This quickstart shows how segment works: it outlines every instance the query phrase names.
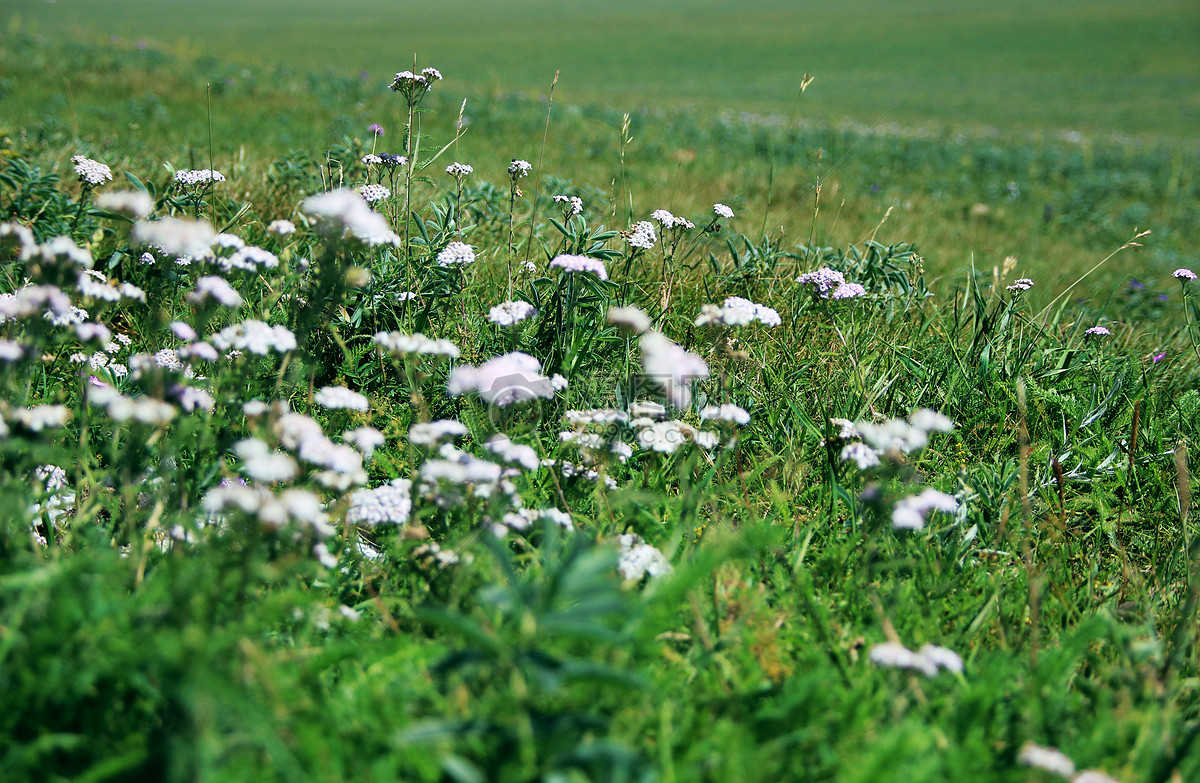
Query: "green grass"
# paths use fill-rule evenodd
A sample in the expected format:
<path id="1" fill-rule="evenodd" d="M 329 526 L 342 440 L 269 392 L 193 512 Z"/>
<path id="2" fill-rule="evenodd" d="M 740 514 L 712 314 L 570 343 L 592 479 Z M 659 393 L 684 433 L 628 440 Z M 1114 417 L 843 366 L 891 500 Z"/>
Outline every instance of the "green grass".
<path id="1" fill-rule="evenodd" d="M 1055 747 L 1125 783 L 1172 783 L 1200 778 L 1200 535 L 1187 501 L 1200 426 L 1197 302 L 1170 274 L 1194 263 L 1200 219 L 1197 151 L 1164 125 L 1137 139 L 974 129 L 959 115 L 951 132 L 892 125 L 873 134 L 818 121 L 796 126 L 715 117 L 703 105 L 635 113 L 621 158 L 622 105 L 555 99 L 540 184 L 526 178 L 510 218 L 509 158 L 539 159 L 547 105 L 501 75 L 493 90 L 455 74 L 436 51 L 421 58 L 448 74 L 425 103 L 423 157 L 449 139 L 461 100 L 468 98 L 469 131 L 414 182 L 413 250 L 347 248 L 304 226 L 286 238 L 267 233 L 340 167 L 347 186 L 361 185 L 369 122 L 385 124 L 380 150 L 401 150 L 404 112 L 398 97 L 349 73 L 219 58 L 215 44 L 148 48 L 96 39 L 9 37 L 0 48 L 0 217 L 86 245 L 105 274 L 143 286 L 148 303 L 84 303 L 141 353 L 180 346 L 167 324 L 182 318 L 207 333 L 247 317 L 290 326 L 300 339 L 296 352 L 203 365 L 200 380 L 166 368 L 111 382 L 126 396 L 176 401 L 181 385 L 211 392 L 212 412 L 179 412 L 166 427 L 118 420 L 84 398 L 89 384 L 69 355 L 89 348 L 37 317 L 0 325 L 26 351 L 0 374 L 0 506 L 0 779 L 219 781 L 769 781 L 1049 783 L 1057 778 L 1017 763 L 1025 742 Z M 559 436 L 566 408 L 618 405 L 641 351 L 604 319 L 614 303 L 641 305 L 669 337 L 706 359 L 713 377 L 696 388 L 703 401 L 739 403 L 752 415 L 733 449 L 636 452 L 605 467 L 618 489 L 543 468 L 513 478 L 526 507 L 569 510 L 575 534 L 548 527 L 498 541 L 487 525 L 504 511 L 495 495 L 450 508 L 418 498 L 410 525 L 364 530 L 382 557 L 363 556 L 341 492 L 322 487 L 307 466 L 290 485 L 327 500 L 338 567 L 319 567 L 307 532 L 278 531 L 229 509 L 226 529 L 205 525 L 204 500 L 222 479 L 246 474 L 233 445 L 246 436 L 278 442 L 269 422 L 242 413 L 245 399 L 279 400 L 314 417 L 330 436 L 369 422 L 388 437 L 366 466 L 369 486 L 417 474 L 426 453 L 406 441 L 410 424 L 425 417 L 460 419 L 472 455 L 498 427 L 547 458 L 581 459 Z M 91 209 L 68 160 L 79 152 L 112 165 L 115 189 L 148 182 L 159 215 L 196 213 L 279 256 L 278 268 L 228 275 L 246 301 L 236 313 L 195 306 L 184 297 L 208 266 L 140 265 L 125 222 Z M 467 364 L 521 349 L 572 383 L 538 410 L 506 415 L 470 396 L 448 397 L 446 363 L 395 363 L 372 350 L 372 334 L 393 329 L 453 340 Z M 899 461 L 865 473 L 839 460 L 829 417 L 902 416 L 923 405 L 945 412 L 957 426 Z M 668 260 L 662 246 L 635 258 L 611 230 L 665 207 L 704 226 L 716 200 L 738 212 L 717 235 L 692 233 Z M 869 648 L 888 639 L 948 646 L 964 656 L 965 673 L 926 676 L 870 664 Z M 701 306 L 733 294 L 777 308 L 783 324 L 717 333 L 693 325 Z M 625 585 L 614 574 L 615 536 L 632 531 L 664 551 L 672 575 Z M 890 504 L 927 486 L 959 496 L 962 515 L 932 515 L 924 531 L 893 530 Z M 795 284 L 795 276 L 827 264 L 868 286 L 868 298 L 829 309 Z M 229 178 L 198 207 L 171 189 L 165 166 L 209 166 L 209 84 L 213 164 Z M 56 530 L 38 525 L 47 494 L 30 476 L 42 464 L 63 465 L 74 497 Z M 568 283 L 545 262 L 565 248 L 608 257 L 611 282 Z M 0 243 L 4 290 L 70 275 Z M 510 333 L 486 321 L 487 309 L 510 296 L 538 303 L 539 316 Z M 73 416 L 62 430 L 24 430 L 16 409 L 46 402 L 67 405 Z M 370 412 L 321 409 L 312 390 L 339 383 L 368 395 Z M 461 272 L 437 268 L 433 258 L 461 230 L 479 260 Z M 1154 231 L 1048 307 L 1055 296 L 1131 237 L 1135 226 Z M 550 193 L 582 196 L 585 220 L 557 227 Z M 460 206 L 443 166 L 456 159 L 475 165 Z M 464 559 L 440 573 L 418 550 L 433 542 Z M 1005 19 L 1055 17 L 1046 7 L 1005 4 Z M 220 39 L 255 41 L 248 22 L 222 21 Z M 1030 294 L 1012 298 L 1003 287 L 1022 274 L 1037 280 Z M 165 6 L 172 23 L 202 19 L 190 4 Z M 508 269 L 528 256 L 539 270 L 509 285 Z M 880 17 L 934 28 L 934 16 L 890 12 Z M 941 40 L 955 42 L 955 16 L 938 15 Z M 1117 6 L 1097 6 L 1095 24 L 1117 25 Z M 1091 343 L 1082 331 L 1101 322 L 1114 336 Z M 46 31 L 77 22 L 63 14 L 37 22 Z M 256 57 L 294 56 L 272 41 Z M 332 35 L 313 44 L 354 55 Z M 139 11 L 148 25 L 165 7 L 148 3 Z M 672 414 L 698 426 L 696 409 Z M 301 20 L 317 8 L 288 5 Z"/>
<path id="2" fill-rule="evenodd" d="M 462 0 L 425 4 L 399 4 L 382 0 L 351 0 L 335 5 L 315 0 L 195 3 L 157 0 L 81 0 L 67 4 L 12 0 L 5 9 L 30 29 L 50 35 L 69 33 L 184 46 L 193 54 L 249 61 L 255 71 L 280 62 L 356 75 L 363 69 L 380 85 L 414 57 L 439 65 L 454 85 L 545 93 L 556 69 L 563 71 L 558 93 L 568 102 L 603 102 L 618 110 L 696 103 L 712 111 L 728 107 L 817 120 L 894 121 L 907 126 L 962 127 L 992 126 L 1008 131 L 1065 129 L 1188 137 L 1200 118 L 1200 10 L 1192 1 L 1165 0 L 1131 3 L 1114 0 L 1070 0 L 1051 3 L 1009 0 L 984 6 L 937 0 L 900 3 L 764 0 L 738 5 L 710 0 L 695 2 L 481 2 Z M 799 80 L 806 71 L 818 79 L 798 104 Z"/>

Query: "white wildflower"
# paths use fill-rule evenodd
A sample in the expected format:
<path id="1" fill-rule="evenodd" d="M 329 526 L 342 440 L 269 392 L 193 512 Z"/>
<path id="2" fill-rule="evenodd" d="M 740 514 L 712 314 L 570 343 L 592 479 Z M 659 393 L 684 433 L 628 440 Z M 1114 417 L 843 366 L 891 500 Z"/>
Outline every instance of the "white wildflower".
<path id="1" fill-rule="evenodd" d="M 570 216 L 580 215 L 583 210 L 583 202 L 579 197 L 563 195 L 554 195 L 552 201 L 564 205 L 564 211 Z"/>
<path id="2" fill-rule="evenodd" d="M 350 430 L 344 431 L 341 436 L 344 441 L 356 448 L 368 458 L 373 455 L 374 450 L 385 443 L 385 437 L 378 429 L 368 426 L 363 426 Z"/>
<path id="3" fill-rule="evenodd" d="M 647 250 L 653 248 L 657 241 L 657 237 L 653 223 L 646 221 L 640 221 L 633 226 L 624 235 L 629 245 L 636 249 L 643 249 Z"/>
<path id="4" fill-rule="evenodd" d="M 401 240 L 380 214 L 371 209 L 361 195 L 351 190 L 339 189 L 310 197 L 302 204 L 302 211 L 315 220 L 319 230 L 328 235 L 340 238 L 353 238 L 368 245 L 399 245 Z"/>
<path id="5" fill-rule="evenodd" d="M 369 411 L 369 400 L 364 395 L 341 386 L 326 386 L 317 391 L 314 396 L 314 402 L 328 409 L 344 409 L 362 412 Z"/>
<path id="6" fill-rule="evenodd" d="M 448 393 L 452 396 L 460 396 L 469 392 L 477 393 L 485 402 L 502 406 L 506 406 L 539 398 L 549 399 L 553 397 L 555 390 L 550 378 L 541 374 L 541 363 L 536 358 L 520 352 L 513 352 L 492 359 L 477 368 L 468 364 L 459 365 L 451 372 L 447 384 Z"/>
<path id="7" fill-rule="evenodd" d="M 1021 749 L 1018 756 L 1019 763 L 1048 771 L 1069 779 L 1075 776 L 1075 764 L 1070 758 L 1057 749 L 1040 746 L 1027 742 Z"/>
<path id="8" fill-rule="evenodd" d="M 90 186 L 96 186 L 112 180 L 111 169 L 106 165 L 80 155 L 76 155 L 71 158 L 76 173 L 80 181 Z"/>
<path id="9" fill-rule="evenodd" d="M 469 431 L 466 426 L 456 420 L 440 420 L 426 423 L 418 423 L 411 426 L 408 433 L 408 439 L 411 444 L 417 446 L 431 446 L 438 445 L 442 440 L 464 437 Z"/>
<path id="10" fill-rule="evenodd" d="M 211 169 L 200 169 L 196 170 L 183 169 L 175 171 L 174 181 L 179 184 L 185 187 L 189 187 L 204 186 L 226 181 L 224 175 L 219 171 Z"/>
<path id="11" fill-rule="evenodd" d="M 537 309 L 531 304 L 524 301 L 506 301 L 489 309 L 488 317 L 491 322 L 500 326 L 506 327 L 515 325 L 536 315 Z"/>
<path id="12" fill-rule="evenodd" d="M 897 502 L 893 509 L 892 516 L 892 523 L 895 528 L 902 529 L 920 530 L 924 528 L 925 518 L 929 512 L 934 511 L 945 513 L 953 513 L 957 511 L 959 504 L 955 498 L 930 488 L 926 488 L 920 494 L 906 497 Z"/>
<path id="13" fill-rule="evenodd" d="M 403 478 L 397 478 L 388 483 L 373 489 L 360 489 L 351 494 L 346 520 L 350 524 L 372 527 L 382 524 L 404 525 L 409 520 L 412 508 L 411 481 Z"/>
<path id="14" fill-rule="evenodd" d="M 399 332 L 378 332 L 373 336 L 373 341 L 386 351 L 396 356 L 423 355 L 449 358 L 454 359 L 460 356 L 459 350 L 454 344 L 447 340 L 430 338 L 421 333 L 415 333 L 410 335 Z"/>
<path id="15" fill-rule="evenodd" d="M 456 241 L 451 241 L 437 256 L 437 263 L 439 267 L 464 266 L 473 263 L 476 259 L 474 251 L 470 245 Z"/>
<path id="16" fill-rule="evenodd" d="M 134 219 L 141 219 L 150 214 L 154 206 L 153 200 L 148 193 L 138 190 L 131 191 L 118 191 L 101 194 L 95 199 L 95 203 L 98 208 Z"/>
<path id="17" fill-rule="evenodd" d="M 750 415 L 742 407 L 732 404 L 723 404 L 719 406 L 707 406 L 699 411 L 700 418 L 704 420 L 714 420 L 736 424 L 740 426 L 746 426 L 750 421 Z"/>
<path id="18" fill-rule="evenodd" d="M 858 442 L 845 445 L 840 453 L 840 459 L 845 462 L 854 462 L 861 471 L 880 465 L 880 458 L 878 453 L 868 445 Z"/>
<path id="19" fill-rule="evenodd" d="M 249 438 L 240 441 L 234 445 L 233 452 L 243 461 L 243 469 L 248 476 L 257 482 L 268 483 L 276 483 L 290 481 L 298 475 L 299 470 L 295 461 L 288 455 L 271 449 L 265 442 L 256 438 Z"/>
<path id="20" fill-rule="evenodd" d="M 674 405 L 681 409 L 689 406 L 691 399 L 690 383 L 695 379 L 703 379 L 709 376 L 708 366 L 698 355 L 688 352 L 659 332 L 652 331 L 644 334 L 641 338 L 643 372 L 647 379 L 661 386 Z"/>
<path id="21" fill-rule="evenodd" d="M 649 317 L 642 309 L 632 306 L 625 307 L 614 307 L 609 309 L 607 315 L 607 321 L 627 331 L 640 334 L 649 331 L 652 325 Z"/>
<path id="22" fill-rule="evenodd" d="M 71 416 L 71 410 L 62 405 L 39 405 L 28 408 L 14 408 L 8 415 L 9 420 L 21 425 L 27 429 L 37 433 L 47 429 L 56 429 L 64 427 Z"/>
<path id="23" fill-rule="evenodd" d="M 232 349 L 260 355 L 266 355 L 272 352 L 283 353 L 296 350 L 297 344 L 294 334 L 284 326 L 278 325 L 272 326 L 256 319 L 248 319 L 240 323 L 229 326 L 209 338 L 210 342 L 219 350 L 228 351 Z"/>
<path id="24" fill-rule="evenodd" d="M 527 445 L 514 443 L 505 434 L 497 434 L 490 438 L 485 445 L 486 449 L 496 455 L 505 462 L 518 465 L 526 470 L 534 470 L 538 468 L 540 460 L 535 450 Z"/>
<path id="25" fill-rule="evenodd" d="M 531 164 L 527 161 L 518 159 L 512 159 L 508 171 L 513 181 L 520 179 L 528 175 L 532 168 Z"/>
<path id="26" fill-rule="evenodd" d="M 210 252 L 210 247 L 216 236 L 216 232 L 207 221 L 194 221 L 165 217 L 152 221 L 141 221 L 135 224 L 132 235 L 134 240 L 144 245 L 152 245 L 162 249 L 168 255 L 186 258 L 201 258 Z"/>
<path id="27" fill-rule="evenodd" d="M 360 187 L 358 190 L 360 194 L 367 203 L 372 204 L 386 199 L 391 196 L 391 192 L 387 187 L 377 184 L 369 184 Z"/>
<path id="28" fill-rule="evenodd" d="M 569 273 L 593 273 L 602 280 L 608 280 L 608 275 L 604 262 L 600 260 L 589 258 L 585 256 L 568 254 L 560 254 L 551 261 L 549 266 L 553 268 L 560 268 Z"/>
<path id="29" fill-rule="evenodd" d="M 623 534 L 617 538 L 619 551 L 618 558 L 618 571 L 625 581 L 638 581 L 647 576 L 654 578 L 672 572 L 670 564 L 658 549 L 648 544 L 640 537 L 635 534 Z"/>

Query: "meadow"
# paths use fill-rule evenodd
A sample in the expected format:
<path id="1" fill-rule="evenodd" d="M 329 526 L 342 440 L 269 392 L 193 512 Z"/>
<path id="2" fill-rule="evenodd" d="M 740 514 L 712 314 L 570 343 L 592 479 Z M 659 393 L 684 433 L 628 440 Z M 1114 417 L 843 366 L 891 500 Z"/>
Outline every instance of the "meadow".
<path id="1" fill-rule="evenodd" d="M 0 554 L 0 780 L 936 781 L 1180 783 L 1200 778 L 1200 538 L 1191 510 L 1191 445 L 1200 433 L 1197 228 L 1195 7 L 1180 3 L 1003 3 L 975 15 L 929 0 L 867 14 L 876 4 L 690 4 L 686 26 L 668 4 L 443 4 L 435 12 L 357 0 L 335 20 L 311 3 L 240 3 L 239 23 L 216 24 L 224 4 L 9 2 L 0 59 Z M 497 49 L 492 30 L 522 30 Z M 751 42 L 771 57 L 739 58 Z"/>

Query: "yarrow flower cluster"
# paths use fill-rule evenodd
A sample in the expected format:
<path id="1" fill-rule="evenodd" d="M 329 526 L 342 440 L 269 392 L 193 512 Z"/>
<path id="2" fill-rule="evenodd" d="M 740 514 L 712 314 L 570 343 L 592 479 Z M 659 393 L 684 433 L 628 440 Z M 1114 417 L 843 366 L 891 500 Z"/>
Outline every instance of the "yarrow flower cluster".
<path id="1" fill-rule="evenodd" d="M 473 172 L 473 167 L 467 164 L 463 164 L 458 162 L 455 162 L 446 167 L 446 173 L 460 180 Z"/>
<path id="2" fill-rule="evenodd" d="M 960 505 L 956 498 L 931 488 L 925 488 L 920 494 L 904 497 L 896 503 L 892 511 L 892 523 L 894 528 L 920 531 L 924 528 L 927 515 L 933 511 L 949 514 L 955 513 Z"/>
<path id="3" fill-rule="evenodd" d="M 1006 286 L 1006 290 L 1013 293 L 1022 293 L 1027 291 L 1034 287 L 1034 281 L 1029 278 L 1019 278 L 1011 284 Z"/>
<path id="4" fill-rule="evenodd" d="M 675 229 L 688 230 L 695 228 L 694 224 L 685 218 L 679 217 L 664 209 L 658 209 L 652 213 L 651 218 L 659 223 L 664 230 L 671 230 Z"/>
<path id="5" fill-rule="evenodd" d="M 553 202 L 564 205 L 564 213 L 568 216 L 575 216 L 581 214 L 583 210 L 583 203 L 581 198 L 573 196 L 561 195 L 553 195 Z"/>
<path id="6" fill-rule="evenodd" d="M 134 227 L 132 235 L 135 241 L 158 249 L 167 254 L 188 259 L 202 258 L 208 256 L 212 244 L 218 234 L 206 220 L 188 220 L 166 217 L 152 221 L 140 221 Z"/>
<path id="7" fill-rule="evenodd" d="M 963 663 L 960 656 L 948 648 L 927 644 L 918 651 L 911 650 L 898 642 L 887 642 L 873 646 L 868 656 L 871 662 L 881 666 L 914 670 L 933 678 L 943 669 L 959 674 L 963 673 Z"/>
<path id="8" fill-rule="evenodd" d="M 475 253 L 471 245 L 457 241 L 451 241 L 437 256 L 437 263 L 439 267 L 465 266 L 473 263 L 476 259 Z"/>
<path id="9" fill-rule="evenodd" d="M 345 189 L 338 189 L 308 198 L 302 205 L 302 211 L 316 222 L 318 229 L 328 235 L 355 239 L 367 245 L 399 245 L 401 240 L 380 214 L 371 209 L 364 198 L 356 192 Z"/>
<path id="10" fill-rule="evenodd" d="M 679 447 L 687 443 L 694 443 L 702 448 L 711 450 L 719 445 L 720 439 L 716 433 L 698 430 L 689 424 L 680 420 L 652 421 L 638 417 L 629 422 L 638 428 L 636 438 L 639 445 L 649 450 L 666 454 L 674 453 Z"/>
<path id="11" fill-rule="evenodd" d="M 420 100 L 432 87 L 433 83 L 443 78 L 441 72 L 434 68 L 426 67 L 418 74 L 408 71 L 397 72 L 390 86 L 390 89 L 405 96 L 410 105 L 415 106 Z"/>
<path id="12" fill-rule="evenodd" d="M 361 186 L 358 190 L 360 194 L 367 203 L 372 204 L 386 199 L 391 196 L 391 191 L 385 186 L 378 184 L 369 184 Z"/>
<path id="13" fill-rule="evenodd" d="M 363 453 L 364 457 L 370 458 L 375 450 L 386 442 L 385 436 L 376 428 L 368 426 L 363 426 L 350 430 L 344 431 L 341 436 L 344 441 Z"/>
<path id="14" fill-rule="evenodd" d="M 1179 268 L 1172 273 L 1173 277 L 1185 283 L 1196 279 L 1197 275 L 1189 269 L 1183 268 Z"/>
<path id="15" fill-rule="evenodd" d="M 699 411 L 701 420 L 715 420 L 735 424 L 739 426 L 746 426 L 750 421 L 750 414 L 738 405 L 726 403 L 719 406 L 707 406 Z"/>
<path id="16" fill-rule="evenodd" d="M 465 425 L 456 420 L 439 420 L 430 422 L 418 423 L 411 426 L 408 432 L 408 440 L 412 445 L 425 447 L 438 445 L 445 440 L 450 440 L 466 436 L 469 431 Z"/>
<path id="17" fill-rule="evenodd" d="M 813 272 L 803 274 L 796 279 L 799 284 L 812 286 L 814 298 L 838 300 L 852 299 L 863 296 L 867 293 L 861 284 L 846 281 L 842 272 L 826 267 Z"/>
<path id="18" fill-rule="evenodd" d="M 757 321 L 769 327 L 779 326 L 783 320 L 775 309 L 755 303 L 742 297 L 732 296 L 725 299 L 720 307 L 711 304 L 704 305 L 701 312 L 694 322 L 697 327 L 708 325 L 721 325 L 733 327 L 748 325 Z"/>
<path id="19" fill-rule="evenodd" d="M 530 355 L 520 352 L 512 352 L 492 359 L 477 367 L 467 364 L 456 366 L 447 380 L 447 391 L 453 398 L 470 392 L 476 394 L 487 403 L 503 407 L 540 398 L 551 399 L 557 390 L 565 387 L 565 381 L 561 376 L 547 377 L 541 373 L 541 362 Z"/>
<path id="20" fill-rule="evenodd" d="M 1040 746 L 1027 742 L 1019 751 L 1018 760 L 1022 765 L 1038 768 L 1056 774 L 1073 783 L 1121 783 L 1118 779 L 1096 770 L 1086 770 L 1076 773 L 1076 764 L 1070 757 L 1057 749 Z"/>
<path id="21" fill-rule="evenodd" d="M 108 386 L 89 388 L 88 393 L 88 402 L 92 405 L 104 408 L 108 416 L 115 421 L 129 421 L 162 427 L 170 423 L 177 414 L 176 409 L 170 404 L 152 397 L 126 397 L 113 388 Z"/>
<path id="22" fill-rule="evenodd" d="M 58 429 L 64 427 L 71 417 L 72 413 L 70 409 L 62 405 L 38 405 L 28 408 L 15 408 L 8 413 L 9 420 L 33 432 L 40 432 L 46 429 Z"/>
<path id="23" fill-rule="evenodd" d="M 657 241 L 657 236 L 653 223 L 646 221 L 640 221 L 623 234 L 628 244 L 633 248 L 638 249 L 648 250 L 653 248 Z"/>
<path id="24" fill-rule="evenodd" d="M 31 256 L 42 263 L 55 266 L 79 267 L 85 270 L 91 270 L 94 265 L 94 260 L 88 250 L 77 246 L 71 238 L 66 236 L 59 236 L 47 242 L 37 246 Z M 99 275 L 102 280 L 104 275 Z"/>
<path id="25" fill-rule="evenodd" d="M 681 409 L 687 408 L 691 401 L 690 385 L 693 380 L 709 377 L 709 367 L 698 355 L 686 351 L 660 332 L 652 331 L 643 334 L 640 343 L 642 354 L 642 366 L 645 377 L 660 386 L 674 405 Z"/>
<path id="26" fill-rule="evenodd" d="M 560 254 L 551 261 L 549 267 L 559 268 L 568 273 L 589 273 L 594 274 L 602 280 L 608 280 L 608 274 L 603 261 L 579 255 L 565 254 Z"/>
<path id="27" fill-rule="evenodd" d="M 1101 326 L 1096 326 L 1085 330 L 1084 334 L 1085 338 L 1103 338 L 1111 336 L 1111 331 L 1105 327 Z"/>
<path id="28" fill-rule="evenodd" d="M 216 516 L 232 509 L 254 517 L 262 525 L 276 529 L 295 524 L 304 529 L 311 529 L 317 536 L 326 537 L 335 532 L 326 523 L 327 517 L 319 497 L 308 490 L 292 488 L 284 490 L 276 496 L 267 487 L 230 483 L 213 488 L 205 496 L 201 504 L 208 513 Z"/>
<path id="29" fill-rule="evenodd" d="M 401 332 L 377 332 L 372 340 L 384 350 L 395 356 L 423 355 L 455 359 L 460 355 L 459 349 L 451 342 L 447 340 L 430 338 L 421 333 L 406 334 Z"/>
<path id="30" fill-rule="evenodd" d="M 329 409 L 343 409 L 364 412 L 369 411 L 369 401 L 364 395 L 341 386 L 326 386 L 316 392 L 313 399 L 315 403 Z"/>
<path id="31" fill-rule="evenodd" d="M 218 349 L 224 351 L 236 350 L 265 356 L 273 351 L 281 354 L 297 349 L 297 342 L 293 332 L 281 325 L 272 326 L 258 319 L 248 319 L 240 323 L 229 326 L 212 335 L 208 340 Z"/>
<path id="32" fill-rule="evenodd" d="M 624 534 L 617 537 L 618 551 L 618 570 L 622 578 L 627 581 L 639 581 L 645 577 L 655 578 L 671 572 L 670 564 L 658 549 L 646 543 L 641 537 L 634 534 Z"/>
<path id="33" fill-rule="evenodd" d="M 410 517 L 413 504 L 411 493 L 411 480 L 403 478 L 398 478 L 373 489 L 362 489 L 354 491 L 350 496 L 350 504 L 346 517 L 347 524 L 374 527 L 383 524 L 393 524 L 399 526 L 406 524 Z"/>
<path id="34" fill-rule="evenodd" d="M 217 265 L 223 272 L 229 272 L 234 269 L 253 272 L 257 272 L 263 269 L 273 269 L 278 267 L 279 261 L 277 257 L 269 251 L 255 246 L 246 246 L 239 249 L 231 256 L 227 258 L 220 257 L 215 260 Z"/>
<path id="35" fill-rule="evenodd" d="M 722 203 L 717 203 L 713 205 L 713 211 L 716 217 L 720 218 L 729 219 L 734 218 L 734 214 L 731 208 Z"/>
<path id="36" fill-rule="evenodd" d="M 943 414 L 929 409 L 922 408 L 915 411 L 906 419 L 892 418 L 879 423 L 861 421 L 852 423 L 841 420 L 833 421 L 842 427 L 841 438 L 857 437 L 862 439 L 863 444 L 879 455 L 891 453 L 906 454 L 922 449 L 929 443 L 929 435 L 934 432 L 945 433 L 953 431 L 955 423 Z M 847 450 L 843 449 L 842 460 L 850 461 Z"/>
<path id="37" fill-rule="evenodd" d="M 187 295 L 187 300 L 193 304 L 202 305 L 211 298 L 224 307 L 235 309 L 242 305 L 243 300 L 239 293 L 223 278 L 216 276 L 205 276 L 198 279 L 194 290 Z"/>
<path id="38" fill-rule="evenodd" d="M 273 450 L 264 442 L 257 438 L 247 438 L 234 445 L 233 451 L 242 460 L 244 473 L 255 481 L 268 484 L 291 481 L 299 474 L 299 468 L 294 459 L 285 453 Z"/>
<path id="39" fill-rule="evenodd" d="M 148 193 L 138 190 L 118 191 L 98 195 L 95 202 L 98 208 L 134 219 L 140 219 L 146 217 L 153 210 L 154 202 Z"/>
<path id="40" fill-rule="evenodd" d="M 80 182 L 88 186 L 94 187 L 112 179 L 111 169 L 106 165 L 81 155 L 77 155 L 70 158 Z"/>
<path id="41" fill-rule="evenodd" d="M 500 326 L 506 327 L 515 325 L 536 315 L 537 311 L 533 305 L 524 301 L 507 301 L 490 308 L 488 315 L 489 321 Z"/>
<path id="42" fill-rule="evenodd" d="M 528 530 L 538 521 L 545 520 L 568 530 L 574 530 L 573 522 L 569 514 L 556 508 L 533 509 L 520 508 L 505 514 L 500 523 L 493 523 L 492 530 L 497 537 L 505 537 L 510 530 L 524 531 Z"/>
<path id="43" fill-rule="evenodd" d="M 504 475 L 504 470 L 496 463 L 478 458 L 447 443 L 442 445 L 438 451 L 439 458 L 425 461 L 419 469 L 421 494 L 431 498 L 439 507 L 459 506 L 467 500 L 462 490 L 475 497 L 486 498 L 499 492 L 510 497 L 515 493 L 515 487 Z"/>
<path id="44" fill-rule="evenodd" d="M 202 169 L 196 170 L 183 169 L 175 171 L 174 181 L 179 184 L 185 187 L 195 187 L 208 185 L 226 181 L 224 175 L 219 171 L 211 169 Z"/>
<path id="45" fill-rule="evenodd" d="M 648 315 L 642 309 L 632 306 L 610 308 L 607 314 L 607 321 L 627 331 L 640 334 L 651 330 L 652 323 Z"/>
<path id="46" fill-rule="evenodd" d="M 528 175 L 532 168 L 531 164 L 527 161 L 513 158 L 507 170 L 514 183 L 518 180 Z"/>
<path id="47" fill-rule="evenodd" d="M 281 416 L 274 422 L 273 429 L 281 444 L 293 452 L 303 461 L 321 469 L 311 477 L 323 486 L 340 491 L 346 491 L 367 481 L 367 476 L 362 467 L 363 455 L 350 446 L 333 442 L 324 433 L 319 423 L 306 415 L 288 412 Z"/>
<path id="48" fill-rule="evenodd" d="M 33 233 L 28 227 L 16 222 L 5 222 L 0 224 L 0 251 L 10 251 L 19 260 L 23 261 L 29 259 L 37 248 L 37 244 Z"/>

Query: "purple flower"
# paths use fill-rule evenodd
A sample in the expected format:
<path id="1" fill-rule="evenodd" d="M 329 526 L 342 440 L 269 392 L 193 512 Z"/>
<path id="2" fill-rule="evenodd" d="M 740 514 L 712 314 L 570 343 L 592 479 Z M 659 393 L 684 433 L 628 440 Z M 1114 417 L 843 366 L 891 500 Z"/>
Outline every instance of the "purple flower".
<path id="1" fill-rule="evenodd" d="M 1110 330 L 1102 326 L 1096 326 L 1085 330 L 1084 337 L 1099 338 L 1112 336 Z"/>
<path id="2" fill-rule="evenodd" d="M 107 388 L 109 385 L 96 376 L 92 375 L 89 378 L 89 384 L 95 387 L 100 388 Z"/>
<path id="3" fill-rule="evenodd" d="M 1131 279 L 1129 282 L 1129 287 L 1134 290 L 1145 290 L 1146 287 L 1145 284 L 1135 279 Z"/>
<path id="4" fill-rule="evenodd" d="M 1173 272 L 1173 277 L 1183 282 L 1194 280 L 1198 277 L 1196 274 L 1190 270 L 1185 268 L 1179 268 Z"/>
<path id="5" fill-rule="evenodd" d="M 380 136 L 384 135 L 384 130 L 382 126 L 377 123 L 374 123 L 369 126 L 368 130 L 376 136 Z"/>
<path id="6" fill-rule="evenodd" d="M 1166 355 L 1167 355 L 1165 351 L 1152 356 L 1152 363 L 1158 363 L 1164 359 Z"/>

